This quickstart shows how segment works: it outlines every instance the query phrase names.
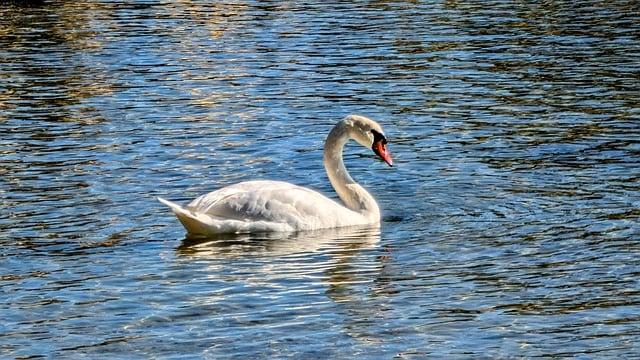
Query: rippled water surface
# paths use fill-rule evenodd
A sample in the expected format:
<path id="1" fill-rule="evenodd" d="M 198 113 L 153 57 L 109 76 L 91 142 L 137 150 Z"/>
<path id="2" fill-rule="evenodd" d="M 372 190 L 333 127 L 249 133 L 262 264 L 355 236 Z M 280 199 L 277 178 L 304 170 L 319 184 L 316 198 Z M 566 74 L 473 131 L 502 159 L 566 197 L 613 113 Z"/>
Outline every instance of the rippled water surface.
<path id="1" fill-rule="evenodd" d="M 251 358 L 488 358 L 531 357 L 630 358 L 640 356 L 640 20 L 635 2 L 441 2 L 214 2 L 210 5 L 187 2 L 17 1 L 0 4 L 0 357 Z M 352 175 L 375 195 L 384 214 L 381 230 L 354 229 L 262 236 L 230 236 L 208 241 L 185 241 L 182 226 L 155 197 L 161 196 L 183 203 L 203 193 L 243 179 L 273 179 L 289 181 L 333 194 L 322 167 L 322 142 L 333 124 L 351 112 L 375 118 L 384 125 L 397 166 L 389 169 L 361 147 L 349 146 L 344 157 Z"/>

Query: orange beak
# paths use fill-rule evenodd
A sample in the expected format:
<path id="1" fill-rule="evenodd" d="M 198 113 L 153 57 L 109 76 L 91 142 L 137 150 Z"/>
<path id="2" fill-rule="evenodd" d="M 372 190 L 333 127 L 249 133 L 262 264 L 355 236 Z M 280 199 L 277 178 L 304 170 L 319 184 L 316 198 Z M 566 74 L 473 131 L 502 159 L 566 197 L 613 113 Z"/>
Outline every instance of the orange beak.
<path id="1" fill-rule="evenodd" d="M 392 158 L 390 154 L 384 141 L 380 140 L 382 141 L 378 141 L 373 144 L 372 149 L 376 155 L 377 155 L 385 161 L 389 166 L 393 166 L 393 163 Z"/>

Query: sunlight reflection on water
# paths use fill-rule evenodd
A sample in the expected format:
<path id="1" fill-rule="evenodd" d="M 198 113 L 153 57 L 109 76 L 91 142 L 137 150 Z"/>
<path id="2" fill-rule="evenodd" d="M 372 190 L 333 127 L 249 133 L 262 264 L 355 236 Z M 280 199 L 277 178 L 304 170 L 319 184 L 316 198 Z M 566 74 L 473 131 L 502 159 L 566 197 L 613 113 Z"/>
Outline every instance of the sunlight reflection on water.
<path id="1" fill-rule="evenodd" d="M 31 1 L 0 5 L 0 215 L 0 280 L 3 320 L 0 324 L 0 357 L 284 357 L 308 358 L 595 357 L 628 358 L 638 355 L 640 236 L 639 133 L 640 20 L 632 3 L 612 1 L 605 4 L 515 4 L 508 2 L 423 4 L 419 2 L 296 3 L 230 2 L 212 4 Z M 375 195 L 384 214 L 381 229 L 228 238 L 195 242 L 185 240 L 181 226 L 154 197 L 163 195 L 182 203 L 229 183 L 257 178 L 289 181 L 333 195 L 322 167 L 322 143 L 333 123 L 349 113 L 360 113 L 381 121 L 387 133 L 396 166 L 387 168 L 354 146 L 346 148 L 345 161 L 354 177 Z"/>

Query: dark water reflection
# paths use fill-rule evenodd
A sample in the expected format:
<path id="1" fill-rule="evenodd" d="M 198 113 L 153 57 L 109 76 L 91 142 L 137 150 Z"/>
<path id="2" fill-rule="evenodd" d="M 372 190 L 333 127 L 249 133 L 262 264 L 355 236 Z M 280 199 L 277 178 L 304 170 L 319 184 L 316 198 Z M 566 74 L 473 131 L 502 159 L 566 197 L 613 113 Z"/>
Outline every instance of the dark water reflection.
<path id="1" fill-rule="evenodd" d="M 0 4 L 0 284 L 1 290 L 0 357 L 135 357 L 453 358 L 536 357 L 631 358 L 640 353 L 640 224 L 640 62 L 640 20 L 635 2 L 540 3 L 396 2 L 317 3 L 228 2 L 211 4 L 139 2 L 13 2 Z M 363 113 L 384 123 L 398 167 L 386 168 L 355 147 L 348 148 L 345 159 L 355 178 L 375 194 L 385 214 L 381 229 L 184 242 L 180 224 L 154 199 L 159 195 L 184 202 L 202 193 L 236 181 L 259 178 L 293 181 L 331 194 L 321 163 L 322 142 L 332 124 L 348 113 Z"/>

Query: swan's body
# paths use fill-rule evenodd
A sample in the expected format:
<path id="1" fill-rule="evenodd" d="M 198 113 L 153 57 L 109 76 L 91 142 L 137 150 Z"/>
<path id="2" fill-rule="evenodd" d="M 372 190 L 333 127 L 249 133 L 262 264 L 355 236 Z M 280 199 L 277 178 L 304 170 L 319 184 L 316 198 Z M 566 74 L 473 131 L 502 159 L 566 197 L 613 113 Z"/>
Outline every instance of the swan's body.
<path id="1" fill-rule="evenodd" d="M 313 190 L 284 182 L 263 180 L 243 182 L 225 187 L 197 198 L 184 208 L 160 198 L 160 201 L 170 206 L 190 234 L 210 234 L 236 232 L 257 232 L 311 230 L 375 223 L 375 219 L 344 207 L 333 200 Z"/>
<path id="2" fill-rule="evenodd" d="M 386 148 L 386 142 L 381 127 L 374 121 L 361 116 L 351 115 L 338 123 L 332 130 L 326 140 L 324 150 L 324 165 L 331 183 L 338 194 L 344 205 L 310 189 L 279 181 L 249 181 L 231 185 L 198 197 L 185 207 L 160 198 L 159 200 L 170 207 L 184 226 L 190 235 L 206 236 L 223 233 L 236 233 L 311 230 L 349 226 L 378 224 L 380 220 L 380 211 L 375 199 L 349 176 L 342 159 L 343 146 L 351 138 L 365 146 L 370 147 L 391 166 L 391 158 Z"/>

